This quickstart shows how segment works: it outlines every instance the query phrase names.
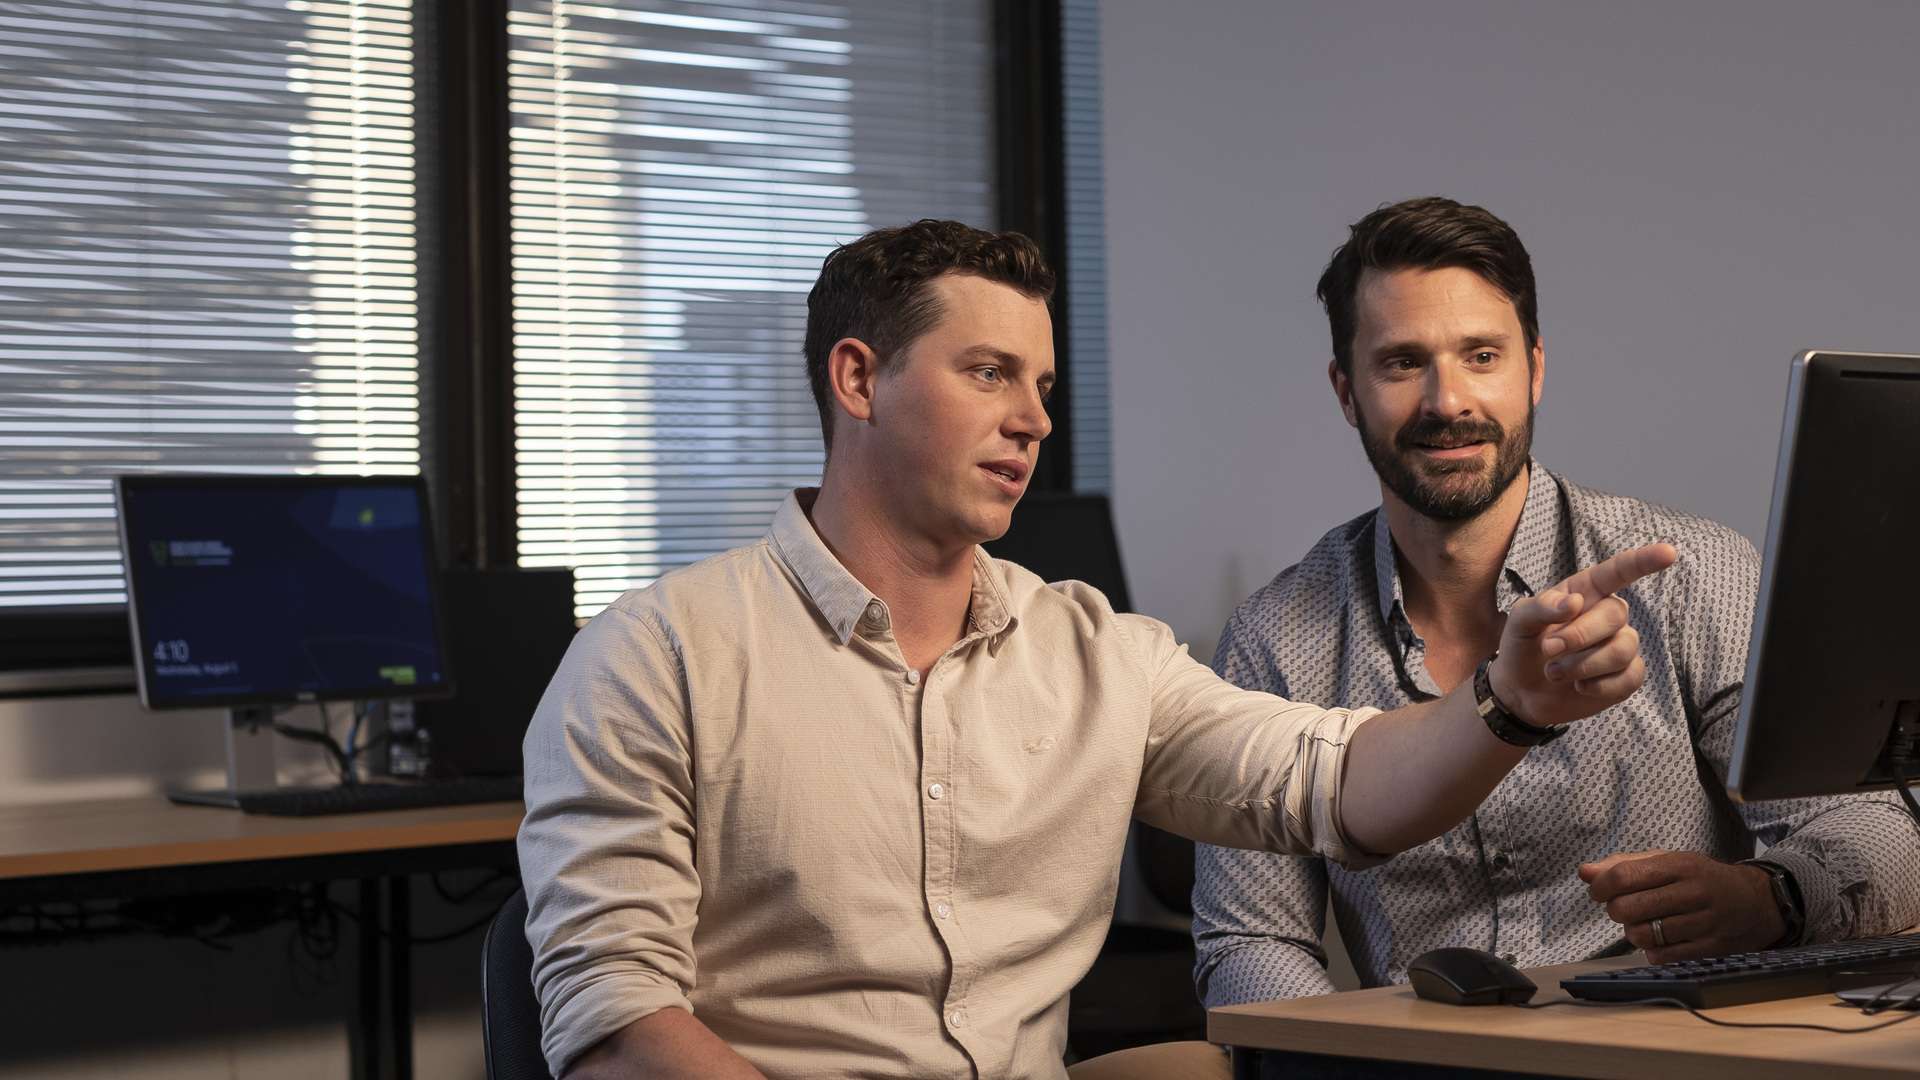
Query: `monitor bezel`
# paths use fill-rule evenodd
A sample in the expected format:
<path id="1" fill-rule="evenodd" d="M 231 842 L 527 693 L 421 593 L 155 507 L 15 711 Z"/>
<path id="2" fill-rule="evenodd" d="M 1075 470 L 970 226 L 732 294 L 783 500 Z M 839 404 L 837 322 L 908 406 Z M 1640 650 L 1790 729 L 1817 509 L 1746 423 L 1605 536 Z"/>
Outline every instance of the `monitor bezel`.
<path id="1" fill-rule="evenodd" d="M 455 694 L 455 677 L 448 654 L 436 536 L 427 485 L 420 475 L 342 474 L 243 474 L 133 473 L 113 477 L 115 516 L 127 592 L 126 611 L 132 645 L 137 694 L 143 707 L 154 711 L 258 705 L 296 705 L 343 701 L 446 698 Z M 129 541 L 125 509 L 128 492 L 218 488 L 282 488 L 290 490 L 342 487 L 412 488 L 420 510 L 420 539 L 436 648 L 440 658 L 441 679 L 437 683 L 400 686 L 389 684 L 334 688 L 321 692 L 254 693 L 208 696 L 155 698 L 150 667 L 154 660 L 146 642 L 137 606 L 136 565 Z"/>

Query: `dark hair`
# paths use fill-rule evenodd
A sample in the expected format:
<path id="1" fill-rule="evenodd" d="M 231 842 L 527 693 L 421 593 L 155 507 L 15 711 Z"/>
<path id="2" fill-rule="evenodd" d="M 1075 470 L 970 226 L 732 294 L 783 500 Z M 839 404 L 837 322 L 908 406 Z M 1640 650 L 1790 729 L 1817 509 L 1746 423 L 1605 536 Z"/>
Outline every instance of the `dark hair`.
<path id="1" fill-rule="evenodd" d="M 1335 359 L 1343 373 L 1351 375 L 1353 342 L 1357 331 L 1357 290 L 1360 277 L 1368 270 L 1463 268 L 1472 271 L 1512 301 L 1524 333 L 1529 360 L 1539 337 L 1536 285 L 1529 255 L 1513 228 L 1483 208 L 1440 197 L 1424 197 L 1381 207 L 1351 226 L 1349 239 L 1335 250 L 1317 285 L 1316 294 L 1328 313 Z"/>
<path id="2" fill-rule="evenodd" d="M 1032 298 L 1050 300 L 1056 280 L 1035 242 L 1016 232 L 987 232 L 955 221 L 924 219 L 905 226 L 873 231 L 830 252 L 808 297 L 808 316 L 803 349 L 809 380 L 829 451 L 833 435 L 834 400 L 828 386 L 828 354 L 840 339 L 855 338 L 870 346 L 883 366 L 930 329 L 941 315 L 940 303 L 930 284 L 946 273 L 969 274 L 1009 286 Z"/>

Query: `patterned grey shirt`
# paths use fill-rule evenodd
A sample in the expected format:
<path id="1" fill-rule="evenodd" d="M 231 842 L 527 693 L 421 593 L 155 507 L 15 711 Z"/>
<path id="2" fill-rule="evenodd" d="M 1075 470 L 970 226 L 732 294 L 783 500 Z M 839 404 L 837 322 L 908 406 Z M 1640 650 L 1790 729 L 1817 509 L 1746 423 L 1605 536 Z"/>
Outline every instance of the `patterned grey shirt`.
<path id="1" fill-rule="evenodd" d="M 1349 872 L 1318 859 L 1200 846 L 1194 894 L 1197 986 L 1207 1006 L 1331 993 L 1322 943 L 1328 896 L 1358 973 L 1368 987 L 1403 982 L 1409 961 L 1433 947 L 1468 946 L 1485 949 L 1526 967 L 1626 951 L 1620 930 L 1588 896 L 1575 867 L 1611 853 L 1655 849 L 1696 851 L 1730 861 L 1752 856 L 1756 838 L 1768 844 L 1767 858 L 1791 870 L 1805 895 L 1808 940 L 1830 940 L 1898 930 L 1920 917 L 1920 840 L 1891 794 L 1735 805 L 1724 791 L 1759 569 L 1753 545 L 1724 526 L 1643 502 L 1578 487 L 1533 464 L 1524 510 L 1496 585 L 1498 609 L 1629 547 L 1665 539 L 1682 553 L 1678 564 L 1623 591 L 1647 664 L 1647 683 L 1636 695 L 1523 758 L 1472 817 L 1443 835 L 1374 868 Z M 1425 664 L 1425 645 L 1407 620 L 1390 530 L 1378 509 L 1337 528 L 1234 612 L 1213 663 L 1228 680 L 1298 700 L 1391 708 L 1440 696 Z"/>

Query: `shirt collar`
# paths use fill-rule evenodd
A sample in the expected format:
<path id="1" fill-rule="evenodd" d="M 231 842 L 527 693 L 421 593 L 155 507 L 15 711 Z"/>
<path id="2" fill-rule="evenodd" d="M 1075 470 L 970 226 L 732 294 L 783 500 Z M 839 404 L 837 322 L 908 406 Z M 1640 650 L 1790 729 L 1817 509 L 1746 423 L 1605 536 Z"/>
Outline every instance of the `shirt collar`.
<path id="1" fill-rule="evenodd" d="M 818 494 L 818 488 L 799 488 L 790 493 L 776 512 L 768 536 L 777 556 L 786 564 L 817 611 L 822 615 L 842 645 L 848 644 L 865 618 L 878 629 L 891 624 L 885 603 L 846 570 L 822 540 L 806 514 Z M 994 637 L 1011 630 L 1018 622 L 1011 614 L 1012 605 L 989 556 L 976 545 L 973 550 L 972 594 L 968 618 L 974 631 Z"/>
<path id="2" fill-rule="evenodd" d="M 1550 586 L 1573 572 L 1562 556 L 1563 530 L 1558 480 L 1535 459 L 1530 459 L 1528 489 L 1523 511 L 1503 564 L 1503 571 L 1496 583 L 1496 606 L 1504 612 L 1518 599 Z M 1375 512 L 1373 539 L 1377 598 L 1382 619 L 1389 625 L 1405 621 L 1404 599 L 1390 526 L 1383 506 Z"/>

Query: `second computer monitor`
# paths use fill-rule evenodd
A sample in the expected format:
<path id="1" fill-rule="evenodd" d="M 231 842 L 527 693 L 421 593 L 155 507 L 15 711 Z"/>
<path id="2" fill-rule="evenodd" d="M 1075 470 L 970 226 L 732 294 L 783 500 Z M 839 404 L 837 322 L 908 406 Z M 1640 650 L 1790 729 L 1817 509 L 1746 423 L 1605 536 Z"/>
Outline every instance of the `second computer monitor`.
<path id="1" fill-rule="evenodd" d="M 1887 788 L 1920 769 L 1920 356 L 1811 351 L 1797 356 L 1792 367 L 1761 577 L 1728 785 L 1735 797 L 1748 801 Z"/>

